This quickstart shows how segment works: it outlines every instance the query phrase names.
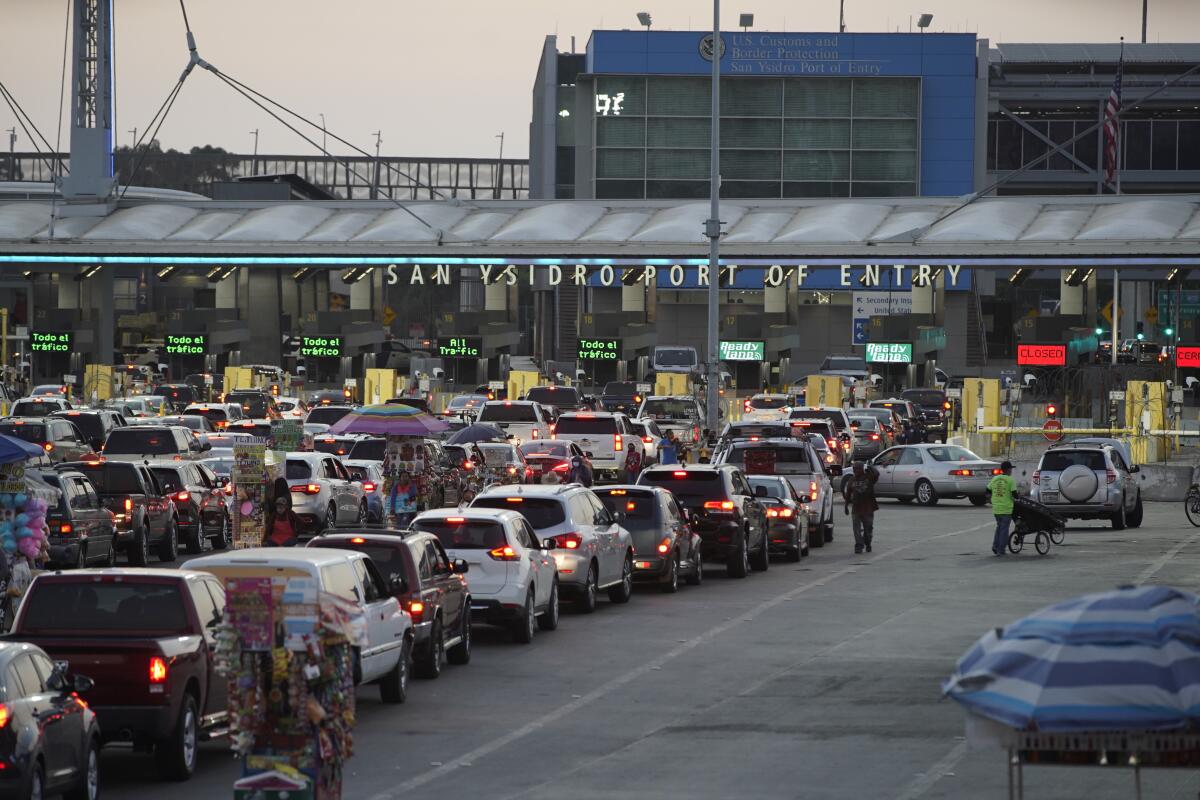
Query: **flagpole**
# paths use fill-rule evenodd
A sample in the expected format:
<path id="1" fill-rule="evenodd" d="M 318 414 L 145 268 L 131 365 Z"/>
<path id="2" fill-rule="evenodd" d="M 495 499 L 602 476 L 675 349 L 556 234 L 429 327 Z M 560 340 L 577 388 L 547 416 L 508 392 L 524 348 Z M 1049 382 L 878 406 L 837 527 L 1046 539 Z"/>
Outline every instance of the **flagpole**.
<path id="1" fill-rule="evenodd" d="M 1122 134 L 1122 120 L 1119 114 L 1125 109 L 1119 108 L 1117 117 L 1115 121 L 1116 131 L 1116 161 L 1114 166 L 1115 178 L 1115 194 L 1121 195 L 1121 171 L 1122 158 L 1124 146 L 1123 142 L 1124 138 Z M 1118 65 L 1118 80 L 1122 79 L 1124 44 L 1124 37 L 1120 37 L 1120 53 Z M 1121 99 L 1118 95 L 1118 103 Z M 1122 86 L 1119 90 L 1123 90 Z"/>

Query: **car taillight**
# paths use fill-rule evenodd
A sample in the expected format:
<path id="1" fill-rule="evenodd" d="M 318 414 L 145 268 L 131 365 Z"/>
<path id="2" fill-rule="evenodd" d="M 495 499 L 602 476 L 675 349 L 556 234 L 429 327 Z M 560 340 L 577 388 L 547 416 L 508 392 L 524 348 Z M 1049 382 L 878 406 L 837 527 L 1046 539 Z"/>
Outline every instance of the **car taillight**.
<path id="1" fill-rule="evenodd" d="M 687 477 L 688 473 L 683 470 L 677 470 L 672 472 L 672 476 L 678 478 Z"/>
<path id="2" fill-rule="evenodd" d="M 519 560 L 520 556 L 511 546 L 505 545 L 493 549 L 489 551 L 489 556 L 493 559 L 499 561 L 515 561 Z"/>
<path id="3" fill-rule="evenodd" d="M 190 493 L 186 491 L 180 491 L 174 495 L 176 500 L 181 501 L 188 501 L 190 498 Z"/>
<path id="4" fill-rule="evenodd" d="M 531 438 L 534 439 L 538 439 L 539 437 L 539 433 L 537 428 L 536 427 L 532 429 L 532 434 Z"/>
<path id="5" fill-rule="evenodd" d="M 473 464 L 470 460 L 466 460 L 463 464 L 463 469 L 470 470 L 474 468 Z"/>
<path id="6" fill-rule="evenodd" d="M 133 503 L 131 498 L 125 498 L 124 503 L 124 509 L 126 513 L 131 512 L 133 507 Z"/>
<path id="7" fill-rule="evenodd" d="M 880 438 L 879 434 L 872 433 L 869 438 L 873 441 L 877 441 L 881 439 Z"/>
<path id="8" fill-rule="evenodd" d="M 1038 486 L 1040 478 L 1040 471 L 1035 471 L 1031 477 L 1031 483 Z M 999 474 L 999 470 L 993 470 L 993 474 Z"/>
<path id="9" fill-rule="evenodd" d="M 223 490 L 226 495 L 229 496 L 233 495 L 234 491 L 234 487 L 232 482 L 226 484 Z"/>
<path id="10" fill-rule="evenodd" d="M 670 550 L 671 543 L 669 538 L 664 538 L 657 546 L 658 553 L 663 554 L 667 554 Z"/>
<path id="11" fill-rule="evenodd" d="M 810 481 L 810 491 L 809 493 L 811 498 L 815 499 L 817 495 L 818 491 L 818 485 L 816 481 Z"/>
<path id="12" fill-rule="evenodd" d="M 943 409 L 948 411 L 952 408 L 952 404 L 948 401 L 947 401 L 943 403 Z"/>
<path id="13" fill-rule="evenodd" d="M 645 444 L 650 444 L 654 441 L 653 437 L 649 436 L 644 436 L 643 435 L 642 440 Z"/>
<path id="14" fill-rule="evenodd" d="M 792 517 L 793 513 L 792 509 L 784 507 L 773 507 L 767 509 L 766 515 L 770 518 L 788 518 Z"/>
<path id="15" fill-rule="evenodd" d="M 9 708 L 6 704 L 0 704 L 0 729 L 6 727 L 10 720 L 11 716 Z"/>
<path id="16" fill-rule="evenodd" d="M 1110 469 L 1106 469 L 1106 483 L 1111 484 L 1115 482 L 1117 477 L 1115 471 Z"/>
<path id="17" fill-rule="evenodd" d="M 735 505 L 733 501 L 723 500 L 725 501 L 707 501 L 703 504 L 703 508 L 707 510 L 727 511 L 731 511 L 734 509 Z"/>
<path id="18" fill-rule="evenodd" d="M 43 443 L 43 449 L 48 453 L 54 451 L 54 444 L 49 442 Z"/>
<path id="19" fill-rule="evenodd" d="M 568 463 L 564 462 L 553 467 L 551 471 L 558 472 L 567 472 L 571 466 Z"/>
<path id="20" fill-rule="evenodd" d="M 516 467 L 510 466 L 506 469 L 508 475 L 515 475 L 517 471 Z"/>
<path id="21" fill-rule="evenodd" d="M 369 493 L 373 493 L 377 488 L 375 483 L 368 481 L 364 481 L 362 484 L 363 491 Z"/>
<path id="22" fill-rule="evenodd" d="M 163 684 L 167 681 L 168 675 L 168 665 L 164 658 L 160 656 L 154 656 L 150 659 L 149 666 L 149 681 L 151 685 Z"/>
<path id="23" fill-rule="evenodd" d="M 302 493 L 312 495 L 320 494 L 321 488 L 319 485 L 313 483 L 309 483 L 304 485 L 299 485 L 290 487 L 290 491 L 294 493 Z"/>
<path id="24" fill-rule="evenodd" d="M 559 535 L 554 537 L 557 541 L 560 548 L 567 549 L 579 549 L 582 543 L 582 536 L 576 532 L 571 532 Z"/>
<path id="25" fill-rule="evenodd" d="M 828 447 L 831 451 L 838 449 L 838 443 L 833 439 L 827 439 L 827 443 Z"/>
<path id="26" fill-rule="evenodd" d="M 618 451 L 618 452 L 623 450 L 623 440 L 621 434 L 613 434 L 613 443 L 614 451 Z"/>
<path id="27" fill-rule="evenodd" d="M 59 532 L 62 534 L 70 534 L 73 530 L 73 525 L 70 523 L 62 523 L 59 527 Z"/>
<path id="28" fill-rule="evenodd" d="M 414 623 L 419 623 L 421 620 L 425 606 L 424 603 L 418 600 L 412 600 L 408 602 L 408 608 L 407 609 Z"/>
<path id="29" fill-rule="evenodd" d="M 743 404 L 744 408 L 744 412 L 749 412 L 753 409 L 750 400 L 746 400 Z"/>
<path id="30" fill-rule="evenodd" d="M 991 472 L 992 475 L 999 475 L 1003 474 L 1003 471 L 999 468 L 994 468 Z"/>
<path id="31" fill-rule="evenodd" d="M 697 426 L 693 428 L 692 435 L 693 442 L 698 442 L 700 438 L 700 428 Z"/>

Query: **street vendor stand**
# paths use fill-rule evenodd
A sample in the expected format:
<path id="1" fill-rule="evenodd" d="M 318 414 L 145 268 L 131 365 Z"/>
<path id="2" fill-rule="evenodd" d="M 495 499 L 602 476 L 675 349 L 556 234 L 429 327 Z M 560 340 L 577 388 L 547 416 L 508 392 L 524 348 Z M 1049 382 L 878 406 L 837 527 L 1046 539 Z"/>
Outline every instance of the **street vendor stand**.
<path id="1" fill-rule="evenodd" d="M 234 490 L 233 513 L 233 549 L 242 549 L 261 546 L 265 533 L 267 506 L 275 499 L 269 496 L 276 479 L 284 474 L 284 456 L 268 449 L 268 445 L 262 442 L 242 443 L 234 443 L 231 481 Z"/>

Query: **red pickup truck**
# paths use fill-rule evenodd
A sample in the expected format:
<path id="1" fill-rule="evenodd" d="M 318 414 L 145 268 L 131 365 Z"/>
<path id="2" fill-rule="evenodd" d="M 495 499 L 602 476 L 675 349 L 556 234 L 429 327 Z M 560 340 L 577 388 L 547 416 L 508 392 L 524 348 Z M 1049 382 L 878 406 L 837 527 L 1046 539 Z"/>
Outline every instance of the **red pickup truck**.
<path id="1" fill-rule="evenodd" d="M 67 661 L 72 669 L 93 678 L 95 686 L 83 695 L 99 719 L 104 743 L 125 742 L 142 752 L 153 752 L 164 779 L 188 780 L 196 766 L 198 741 L 227 734 L 227 692 L 225 678 L 214 670 L 216 627 L 224 614 L 225 594 L 219 579 L 205 573 L 162 569 L 114 569 L 45 573 L 34 578 L 7 638 L 38 644 L 54 659 Z"/>

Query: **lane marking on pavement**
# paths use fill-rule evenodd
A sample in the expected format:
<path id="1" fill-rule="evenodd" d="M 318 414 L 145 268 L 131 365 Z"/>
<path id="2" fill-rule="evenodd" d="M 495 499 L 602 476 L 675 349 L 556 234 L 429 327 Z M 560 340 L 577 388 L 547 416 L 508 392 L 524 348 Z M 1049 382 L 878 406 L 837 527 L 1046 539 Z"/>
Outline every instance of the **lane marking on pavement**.
<path id="1" fill-rule="evenodd" d="M 450 773 L 467 763 L 473 763 L 529 735 L 610 694 L 654 670 L 704 644 L 738 625 L 751 620 L 790 599 L 825 585 L 831 581 L 857 571 L 859 565 L 845 567 L 821 578 L 802 585 L 761 603 L 746 614 L 724 622 L 688 640 L 662 655 L 613 679 L 591 691 L 519 727 L 437 767 L 415 776 L 371 797 L 370 800 L 391 800 Z M 869 563 L 879 562 L 921 545 L 991 527 L 989 522 L 963 529 L 916 540 L 867 558 Z"/>
<path id="2" fill-rule="evenodd" d="M 1156 574 L 1165 566 L 1187 546 L 1192 544 L 1200 539 L 1200 532 L 1198 532 L 1174 546 L 1158 559 L 1153 562 L 1134 579 L 1134 584 L 1139 585 L 1143 584 Z"/>

